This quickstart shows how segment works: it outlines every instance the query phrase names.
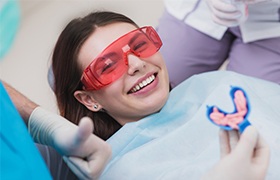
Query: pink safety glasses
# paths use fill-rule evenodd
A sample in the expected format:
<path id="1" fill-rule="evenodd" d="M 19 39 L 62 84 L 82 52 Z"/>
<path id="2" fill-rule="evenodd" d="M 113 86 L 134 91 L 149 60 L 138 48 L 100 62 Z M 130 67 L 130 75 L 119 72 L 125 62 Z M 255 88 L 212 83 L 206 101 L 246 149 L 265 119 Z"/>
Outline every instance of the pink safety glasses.
<path id="1" fill-rule="evenodd" d="M 162 45 L 161 39 L 159 37 L 157 33 L 151 26 L 147 26 L 132 31 L 124 35 L 116 40 L 112 43 L 99 54 L 89 65 L 83 72 L 81 80 L 84 86 L 84 90 L 97 90 L 113 82 L 119 78 L 127 71 L 128 65 L 128 61 L 127 57 L 129 53 L 131 53 L 141 58 L 146 58 L 151 56 L 159 50 Z"/>

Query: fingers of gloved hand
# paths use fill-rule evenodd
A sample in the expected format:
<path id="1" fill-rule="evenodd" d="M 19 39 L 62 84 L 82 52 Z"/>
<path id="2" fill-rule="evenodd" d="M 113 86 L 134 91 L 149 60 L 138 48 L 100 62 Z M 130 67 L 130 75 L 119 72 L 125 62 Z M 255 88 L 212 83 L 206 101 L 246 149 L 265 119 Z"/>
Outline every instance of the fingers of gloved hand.
<path id="1" fill-rule="evenodd" d="M 231 151 L 229 141 L 229 136 L 228 131 L 224 130 L 225 129 L 220 129 L 219 134 L 220 150 L 220 157 L 222 158 L 229 154 Z"/>
<path id="2" fill-rule="evenodd" d="M 239 19 L 242 15 L 241 13 L 236 6 L 224 0 L 207 0 L 209 7 L 212 12 L 212 18 L 215 23 L 226 26 L 230 27 L 233 26 L 237 26 L 239 23 Z"/>
<path id="3" fill-rule="evenodd" d="M 270 157 L 270 150 L 269 146 L 265 141 L 260 135 L 260 133 L 258 136 L 257 143 L 255 148 L 253 158 L 254 156 L 253 160 L 255 164 L 256 163 L 262 165 L 264 167 L 268 167 L 268 165 Z"/>
<path id="4" fill-rule="evenodd" d="M 67 165 L 72 171 L 79 179 L 87 180 L 91 180 L 98 179 L 98 178 L 101 173 L 101 171 L 99 172 L 97 171 L 101 169 L 100 168 L 96 168 L 93 166 L 89 166 L 88 162 L 80 158 L 76 157 L 69 157 L 63 156 L 63 159 Z"/>
<path id="5" fill-rule="evenodd" d="M 227 0 L 208 0 L 208 4 L 210 8 L 212 11 L 215 10 L 215 12 L 228 13 L 233 13 L 237 11 L 238 11 L 237 7 L 232 4 L 228 2 L 225 1 Z"/>
<path id="6" fill-rule="evenodd" d="M 74 174 L 80 179 L 89 179 L 89 178 L 84 172 L 79 169 L 82 168 L 78 166 L 69 159 L 69 157 L 63 156 L 63 159 L 64 161 Z"/>
<path id="7" fill-rule="evenodd" d="M 232 12 L 228 12 L 220 11 L 214 8 L 213 8 L 212 12 L 215 18 L 216 17 L 218 19 L 220 19 L 222 21 L 234 21 L 238 20 L 241 16 L 242 15 L 240 11 L 236 9 L 236 10 Z M 236 6 L 230 5 L 234 7 Z"/>
<path id="8" fill-rule="evenodd" d="M 236 130 L 230 130 L 229 132 L 228 130 L 229 138 L 229 142 L 231 151 L 234 150 L 239 140 L 239 132 Z"/>
<path id="9" fill-rule="evenodd" d="M 254 4 L 259 3 L 273 1 L 271 0 L 241 0 L 247 4 Z"/>
<path id="10" fill-rule="evenodd" d="M 76 139 L 77 144 L 83 143 L 93 132 L 94 127 L 93 124 L 92 120 L 88 117 L 83 117 L 80 121 L 78 127 L 78 129 Z"/>
<path id="11" fill-rule="evenodd" d="M 239 135 L 238 131 L 234 130 L 226 131 L 221 129 L 219 133 L 220 145 L 220 154 L 221 158 L 222 158 L 230 153 L 236 146 L 239 140 Z"/>
<path id="12" fill-rule="evenodd" d="M 238 19 L 234 20 L 223 19 L 219 18 L 213 14 L 212 15 L 212 20 L 216 23 L 220 25 L 226 26 L 229 27 L 237 26 L 239 25 L 239 21 Z"/>

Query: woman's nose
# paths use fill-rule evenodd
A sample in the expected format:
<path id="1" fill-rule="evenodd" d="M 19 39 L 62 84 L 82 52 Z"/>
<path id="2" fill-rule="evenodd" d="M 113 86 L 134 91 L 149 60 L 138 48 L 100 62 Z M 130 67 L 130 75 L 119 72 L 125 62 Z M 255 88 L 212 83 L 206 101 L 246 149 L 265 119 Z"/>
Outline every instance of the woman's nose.
<path id="1" fill-rule="evenodd" d="M 142 60 L 137 56 L 133 54 L 129 54 L 127 55 L 128 65 L 128 74 L 132 75 L 139 71 L 143 70 L 144 67 L 145 69 L 146 63 L 146 62 Z"/>

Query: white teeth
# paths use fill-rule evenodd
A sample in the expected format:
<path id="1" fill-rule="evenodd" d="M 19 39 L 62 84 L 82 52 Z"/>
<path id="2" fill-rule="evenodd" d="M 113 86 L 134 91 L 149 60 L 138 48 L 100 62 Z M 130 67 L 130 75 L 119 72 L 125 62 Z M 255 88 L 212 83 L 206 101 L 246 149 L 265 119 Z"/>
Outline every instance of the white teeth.
<path id="1" fill-rule="evenodd" d="M 145 80 L 144 80 L 133 88 L 132 88 L 131 92 L 133 93 L 141 89 L 151 83 L 155 78 L 155 77 L 156 76 L 152 75 L 149 77 Z"/>
<path id="2" fill-rule="evenodd" d="M 144 86 L 148 85 L 147 84 L 147 81 L 145 79 L 143 82 Z"/>

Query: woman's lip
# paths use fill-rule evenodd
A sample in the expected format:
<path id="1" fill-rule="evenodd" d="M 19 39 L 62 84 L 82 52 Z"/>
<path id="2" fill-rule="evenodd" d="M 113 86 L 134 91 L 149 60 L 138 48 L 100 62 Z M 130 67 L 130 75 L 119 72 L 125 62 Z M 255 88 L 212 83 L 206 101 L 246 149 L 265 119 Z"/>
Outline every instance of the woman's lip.
<path id="1" fill-rule="evenodd" d="M 157 73 L 153 72 L 146 74 L 145 76 L 137 80 L 137 82 L 132 86 L 128 92 L 128 94 L 132 93 L 133 88 L 140 83 L 153 75 L 156 76 Z"/>

